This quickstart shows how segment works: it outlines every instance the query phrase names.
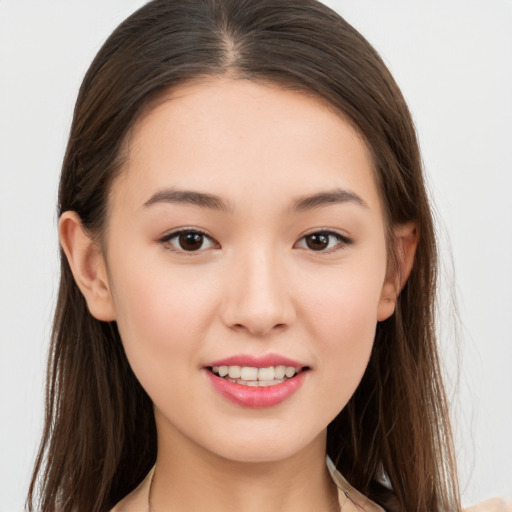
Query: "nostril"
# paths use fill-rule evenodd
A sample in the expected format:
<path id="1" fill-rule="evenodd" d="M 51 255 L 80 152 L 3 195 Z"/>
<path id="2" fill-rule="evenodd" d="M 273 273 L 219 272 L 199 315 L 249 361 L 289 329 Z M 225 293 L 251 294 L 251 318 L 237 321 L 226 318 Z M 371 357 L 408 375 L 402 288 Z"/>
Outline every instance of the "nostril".
<path id="1" fill-rule="evenodd" d="M 265 337 L 273 331 L 281 331 L 286 329 L 286 323 L 279 323 L 274 325 L 268 326 L 256 324 L 255 322 L 248 322 L 247 325 L 240 323 L 238 323 L 231 325 L 231 329 L 238 331 L 248 331 L 254 335 L 260 337 Z"/>

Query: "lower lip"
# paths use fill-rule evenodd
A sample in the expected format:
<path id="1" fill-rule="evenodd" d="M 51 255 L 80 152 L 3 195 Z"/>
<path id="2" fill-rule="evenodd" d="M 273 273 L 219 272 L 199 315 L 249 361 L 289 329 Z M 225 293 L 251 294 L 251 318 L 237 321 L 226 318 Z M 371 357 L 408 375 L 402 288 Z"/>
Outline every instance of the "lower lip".
<path id="1" fill-rule="evenodd" d="M 256 408 L 262 408 L 275 406 L 285 401 L 298 390 L 304 381 L 307 372 L 303 370 L 293 377 L 285 380 L 284 382 L 271 386 L 253 387 L 235 383 L 220 377 L 205 369 L 210 382 L 216 391 L 232 402 L 243 407 Z"/>

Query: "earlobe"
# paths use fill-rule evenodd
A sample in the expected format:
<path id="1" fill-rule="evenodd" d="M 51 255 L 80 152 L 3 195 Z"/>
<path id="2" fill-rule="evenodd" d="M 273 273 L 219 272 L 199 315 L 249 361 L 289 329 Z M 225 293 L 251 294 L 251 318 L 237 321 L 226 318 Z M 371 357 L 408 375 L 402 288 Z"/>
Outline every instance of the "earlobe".
<path id="1" fill-rule="evenodd" d="M 388 275 L 382 289 L 377 315 L 377 321 L 383 321 L 390 317 L 394 312 L 398 296 L 405 285 L 413 267 L 416 250 L 418 242 L 418 232 L 416 222 L 410 222 L 394 227 L 394 239 L 396 259 L 396 265 L 388 271 Z"/>
<path id="2" fill-rule="evenodd" d="M 81 221 L 77 213 L 72 211 L 66 211 L 61 216 L 59 222 L 59 236 L 61 245 L 69 264 L 75 280 L 87 303 L 90 313 L 97 319 L 103 321 L 110 321 L 115 320 L 115 311 L 110 290 L 104 257 L 99 246 L 84 229 Z"/>

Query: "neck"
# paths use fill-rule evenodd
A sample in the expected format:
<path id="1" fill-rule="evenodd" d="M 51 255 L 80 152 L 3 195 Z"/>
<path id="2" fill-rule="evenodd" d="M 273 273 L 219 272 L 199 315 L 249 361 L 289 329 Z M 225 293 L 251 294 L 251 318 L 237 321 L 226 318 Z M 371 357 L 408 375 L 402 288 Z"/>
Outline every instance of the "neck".
<path id="1" fill-rule="evenodd" d="M 325 512 L 338 511 L 337 490 L 325 465 L 325 433 L 322 433 L 301 451 L 281 460 L 265 462 L 244 462 L 228 460 L 187 441 L 168 443 L 159 434 L 159 451 L 151 488 L 151 507 L 153 512 L 181 512 L 193 510 L 207 510 L 211 512 L 254 512 L 264 510 L 268 512 L 308 512 L 320 510 Z"/>

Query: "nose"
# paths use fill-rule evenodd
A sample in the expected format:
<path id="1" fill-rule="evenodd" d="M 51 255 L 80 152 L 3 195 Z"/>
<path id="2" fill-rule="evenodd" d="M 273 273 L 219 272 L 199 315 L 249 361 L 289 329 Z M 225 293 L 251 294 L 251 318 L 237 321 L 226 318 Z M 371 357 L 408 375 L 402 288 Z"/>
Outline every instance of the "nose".
<path id="1" fill-rule="evenodd" d="M 295 311 L 290 293 L 290 284 L 287 280 L 285 265 L 279 261 L 277 256 L 269 252 L 258 251 L 238 258 L 230 268 L 228 284 L 222 312 L 223 322 L 232 329 L 239 331 L 244 331 L 256 337 L 263 337 L 275 331 L 284 330 L 292 323 L 295 317 Z"/>

